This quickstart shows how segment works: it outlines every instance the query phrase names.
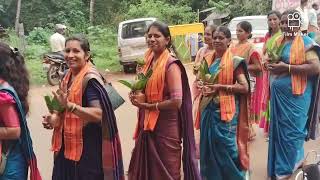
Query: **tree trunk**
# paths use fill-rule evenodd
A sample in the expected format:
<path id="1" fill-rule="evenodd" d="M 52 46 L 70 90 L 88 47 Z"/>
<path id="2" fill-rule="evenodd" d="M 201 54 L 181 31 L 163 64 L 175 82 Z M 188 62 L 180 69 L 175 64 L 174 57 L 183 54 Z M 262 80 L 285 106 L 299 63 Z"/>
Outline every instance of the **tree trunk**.
<path id="1" fill-rule="evenodd" d="M 20 16 L 21 4 L 21 0 L 17 0 L 17 8 L 16 15 L 15 26 L 15 30 L 18 35 L 19 32 L 19 24 Z"/>
<path id="2" fill-rule="evenodd" d="M 90 18 L 89 16 L 90 25 L 93 25 L 94 19 L 94 12 L 95 0 L 90 0 Z"/>

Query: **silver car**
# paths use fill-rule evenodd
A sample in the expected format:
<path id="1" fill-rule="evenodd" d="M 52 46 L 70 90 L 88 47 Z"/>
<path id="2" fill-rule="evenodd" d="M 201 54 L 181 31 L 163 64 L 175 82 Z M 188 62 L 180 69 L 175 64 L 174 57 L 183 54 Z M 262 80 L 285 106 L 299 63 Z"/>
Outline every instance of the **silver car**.
<path id="1" fill-rule="evenodd" d="M 119 22 L 118 33 L 118 50 L 120 63 L 123 67 L 125 73 L 129 72 L 132 70 L 134 71 L 136 67 L 136 61 L 144 57 L 144 54 L 147 49 L 146 39 L 145 35 L 147 28 L 152 22 L 156 21 L 156 18 L 138 18 L 140 19 L 135 19 L 124 21 L 120 23 Z"/>

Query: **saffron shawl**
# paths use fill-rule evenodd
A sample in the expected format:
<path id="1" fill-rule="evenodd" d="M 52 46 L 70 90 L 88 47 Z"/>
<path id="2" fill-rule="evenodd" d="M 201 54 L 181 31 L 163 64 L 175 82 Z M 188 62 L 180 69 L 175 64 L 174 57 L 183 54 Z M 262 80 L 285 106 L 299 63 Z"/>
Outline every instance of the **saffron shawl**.
<path id="1" fill-rule="evenodd" d="M 249 154 L 248 150 L 249 130 L 249 114 L 248 110 L 250 93 L 248 96 L 242 95 L 240 98 L 240 108 L 238 124 L 237 129 L 237 142 L 239 153 L 239 157 L 241 165 L 244 170 L 249 170 Z M 245 69 L 247 81 L 249 85 L 249 75 L 247 70 L 247 66 L 243 64 L 242 58 L 234 58 L 229 47 L 222 57 L 221 62 L 221 71 L 219 75 L 219 84 L 230 84 L 230 85 L 234 83 L 234 68 L 239 66 L 242 62 L 242 65 Z M 236 111 L 235 106 L 235 98 L 234 94 L 229 93 L 225 91 L 219 91 L 220 105 L 221 116 L 221 120 L 228 122 L 231 121 Z"/>
<path id="2" fill-rule="evenodd" d="M 163 93 L 165 81 L 166 66 L 169 59 L 170 55 L 169 51 L 166 49 L 160 56 L 156 61 L 156 62 L 152 68 L 153 72 L 149 80 L 148 81 L 145 89 L 146 99 L 148 103 L 152 103 L 161 102 L 163 99 Z M 146 110 L 145 113 L 144 129 L 153 131 L 156 125 L 156 122 L 158 118 L 160 112 L 155 110 Z M 146 64 L 143 69 L 144 74 L 147 74 L 146 73 L 151 66 L 151 64 L 153 61 L 153 54 L 151 50 L 152 49 L 149 49 L 146 54 L 145 61 L 146 59 Z"/>
<path id="3" fill-rule="evenodd" d="M 254 55 L 255 55 L 260 58 L 260 56 L 258 52 L 257 52 L 253 43 L 247 42 L 248 43 L 238 44 L 231 44 L 230 47 L 232 54 L 236 56 L 239 56 L 245 59 L 247 64 L 252 64 L 252 62 L 250 62 L 250 58 Z"/>
<path id="4" fill-rule="evenodd" d="M 97 89 L 99 93 L 100 105 L 103 111 L 101 124 L 102 130 L 102 164 L 104 175 L 104 179 L 117 180 L 124 180 L 124 170 L 123 166 L 121 145 L 115 116 L 109 97 L 103 85 L 103 81 L 99 75 L 98 77 L 99 72 L 90 64 L 87 64 L 75 78 L 70 88 L 69 101 L 73 102 L 79 105 L 82 105 L 82 98 L 84 90 L 83 83 L 85 78 L 88 82 L 91 78 L 97 80 L 92 83 L 95 89 Z M 66 138 L 65 132 L 67 128 L 72 134 L 69 135 L 70 139 L 68 140 L 64 137 L 65 148 L 65 157 L 72 160 L 77 161 L 81 158 L 83 144 L 82 143 L 82 137 L 83 121 L 75 115 L 65 111 L 64 116 L 64 124 L 54 130 L 53 141 L 53 145 L 52 147 L 53 151 L 57 152 L 61 149 L 62 135 L 62 129 Z M 71 77 L 71 71 L 69 71 L 62 82 L 62 88 L 66 87 Z M 86 77 L 90 74 L 89 78 Z M 68 145 L 69 151 L 67 148 Z"/>
<path id="5" fill-rule="evenodd" d="M 197 161 L 195 155 L 195 144 L 193 123 L 192 116 L 192 106 L 191 95 L 187 75 L 183 65 L 179 60 L 175 60 L 170 56 L 169 51 L 165 50 L 157 61 L 153 68 L 153 74 L 147 84 L 145 91 L 148 103 L 160 102 L 163 97 L 163 90 L 165 83 L 165 74 L 168 63 L 175 63 L 181 68 L 183 93 L 181 109 L 179 111 L 179 120 L 181 124 L 183 143 L 183 153 L 182 157 L 184 174 L 184 180 L 200 180 L 200 178 Z M 135 156 L 132 157 L 129 168 L 129 179 L 147 179 L 153 175 L 148 173 L 147 171 L 148 158 L 158 159 L 158 157 L 149 157 L 154 155 L 152 148 L 149 141 L 153 141 L 152 135 L 151 133 L 155 127 L 158 119 L 150 119 L 153 118 L 158 118 L 160 111 L 148 111 L 146 110 L 143 129 L 139 129 L 138 123 L 135 135 L 136 141 L 136 145 L 134 151 L 140 151 L 138 152 L 134 152 Z M 142 72 L 146 72 L 151 66 L 153 55 L 152 51 L 149 49 L 146 53 L 145 58 L 146 64 Z M 136 168 L 142 168 L 137 172 Z M 162 171 L 161 166 L 158 171 Z"/>
<path id="6" fill-rule="evenodd" d="M 239 157 L 242 169 L 247 170 L 249 169 L 249 154 L 248 150 L 249 134 L 249 113 L 248 109 L 250 101 L 250 94 L 245 95 L 240 95 L 240 107 L 238 123 L 237 128 L 237 142 L 239 153 Z M 250 87 L 249 80 L 249 74 L 247 69 L 247 65 L 244 59 L 240 57 L 234 56 L 229 48 L 224 54 L 221 60 L 221 70 L 219 76 L 219 84 L 230 84 L 230 85 L 234 83 L 233 74 L 235 67 L 241 66 L 244 68 L 247 81 Z M 235 101 L 234 94 L 229 93 L 224 91 L 219 91 L 221 118 L 222 121 L 229 122 L 233 117 L 235 113 Z M 200 113 L 203 111 L 209 101 L 205 100 L 200 103 L 201 104 L 199 109 Z"/>
<path id="7" fill-rule="evenodd" d="M 298 33 L 298 34 L 293 40 L 290 52 L 290 64 L 293 65 L 299 65 L 304 64 L 305 60 L 305 46 L 303 40 L 303 39 L 300 33 Z M 296 95 L 300 95 L 303 94 L 306 88 L 307 80 L 307 76 L 302 74 L 291 74 L 292 84 L 292 93 Z M 282 35 L 277 38 L 276 41 L 275 46 L 276 44 L 279 48 L 284 39 L 284 36 Z"/>
<path id="8" fill-rule="evenodd" d="M 308 133 L 306 139 L 307 140 L 311 140 L 309 139 L 315 140 L 319 135 L 319 129 L 320 107 L 319 105 L 320 101 L 320 94 L 319 96 L 320 88 L 320 75 L 318 75 L 313 78 L 314 84 L 312 99 L 309 111 L 308 119 L 307 124 Z M 313 50 L 317 53 L 319 60 L 320 58 L 320 46 L 310 39 L 307 41 L 310 43 L 305 44 L 303 38 L 309 38 L 307 37 L 302 37 L 299 32 L 295 39 L 294 40 L 295 44 L 296 45 L 291 47 L 290 53 L 293 52 L 294 56 L 290 58 L 290 65 L 292 61 L 293 62 L 297 63 L 296 61 L 299 63 L 303 62 L 303 60 L 305 60 L 305 52 L 312 49 Z M 304 92 L 307 81 L 305 82 L 301 82 L 307 80 L 303 78 L 304 75 L 301 75 L 303 77 L 298 77 L 296 78 L 297 82 L 294 82 L 293 76 L 291 76 L 292 82 L 292 89 L 293 93 L 297 93 L 298 96 L 301 92 L 301 94 Z M 284 37 L 285 36 L 280 36 L 274 41 L 277 41 L 273 44 L 279 47 L 283 43 Z M 300 56 L 300 54 L 304 56 L 299 60 L 293 60 L 296 58 Z M 304 47 L 304 48 L 301 47 L 301 43 Z M 304 49 L 304 52 L 302 52 L 302 49 Z M 300 43 L 298 46 L 297 43 Z"/>

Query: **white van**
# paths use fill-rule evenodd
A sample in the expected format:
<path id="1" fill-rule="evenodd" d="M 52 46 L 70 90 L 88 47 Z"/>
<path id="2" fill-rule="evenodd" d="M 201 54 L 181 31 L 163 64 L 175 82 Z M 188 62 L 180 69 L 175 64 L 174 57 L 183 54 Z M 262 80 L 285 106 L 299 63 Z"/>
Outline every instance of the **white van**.
<path id="1" fill-rule="evenodd" d="M 131 69 L 135 70 L 136 65 L 136 61 L 144 57 L 144 54 L 147 49 L 146 39 L 145 34 L 148 27 L 152 22 L 156 21 L 156 18 L 138 18 L 140 19 L 135 19 L 124 21 L 120 23 L 119 22 L 118 33 L 118 49 L 120 64 L 123 65 L 124 72 L 130 72 Z"/>

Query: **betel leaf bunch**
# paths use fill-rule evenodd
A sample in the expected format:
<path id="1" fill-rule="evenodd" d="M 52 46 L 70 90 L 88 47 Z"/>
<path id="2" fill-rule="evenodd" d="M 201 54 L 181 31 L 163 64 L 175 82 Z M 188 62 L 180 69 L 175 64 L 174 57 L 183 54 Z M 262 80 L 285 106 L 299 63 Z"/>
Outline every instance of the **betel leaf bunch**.
<path id="1" fill-rule="evenodd" d="M 205 83 L 210 84 L 216 84 L 218 80 L 218 76 L 221 70 L 221 65 L 219 68 L 217 72 L 215 73 L 210 73 L 209 68 L 207 61 L 203 60 L 200 66 L 199 65 L 198 75 L 198 79 Z"/>
<path id="2" fill-rule="evenodd" d="M 141 90 L 145 89 L 147 83 L 149 78 L 150 78 L 153 72 L 152 69 L 149 69 L 146 74 L 142 73 L 138 73 L 136 79 L 133 81 L 121 80 L 117 81 L 131 89 L 133 91 Z"/>
<path id="3" fill-rule="evenodd" d="M 44 97 L 48 110 L 51 112 L 56 111 L 60 113 L 63 112 L 64 112 L 65 108 L 63 108 L 59 102 L 55 97 L 48 95 L 44 96 Z"/>

